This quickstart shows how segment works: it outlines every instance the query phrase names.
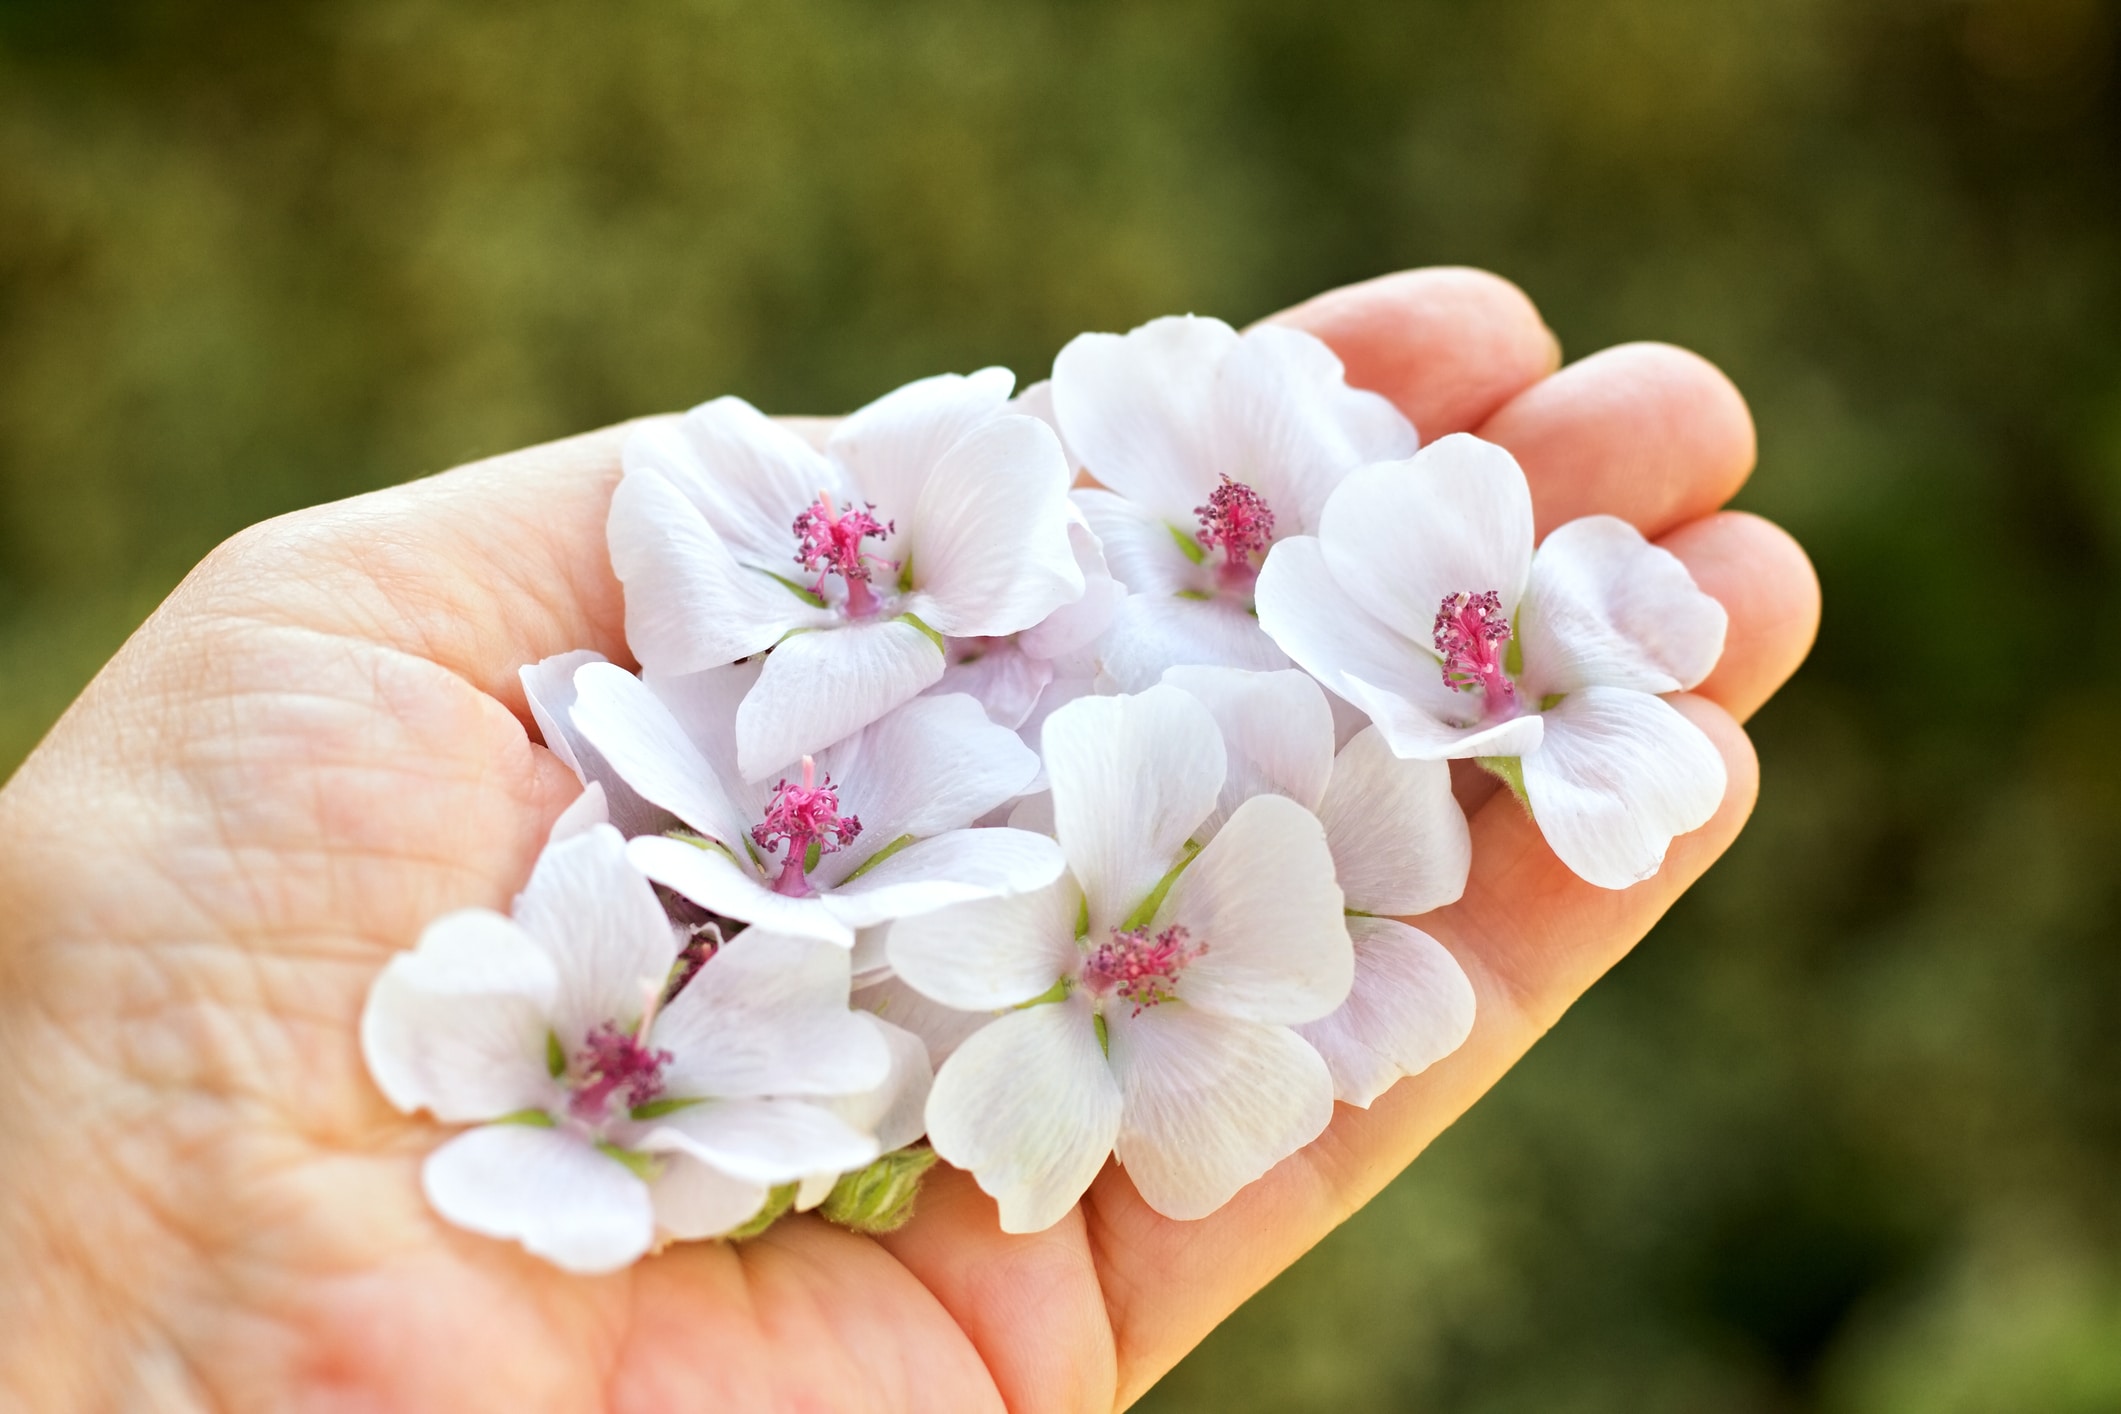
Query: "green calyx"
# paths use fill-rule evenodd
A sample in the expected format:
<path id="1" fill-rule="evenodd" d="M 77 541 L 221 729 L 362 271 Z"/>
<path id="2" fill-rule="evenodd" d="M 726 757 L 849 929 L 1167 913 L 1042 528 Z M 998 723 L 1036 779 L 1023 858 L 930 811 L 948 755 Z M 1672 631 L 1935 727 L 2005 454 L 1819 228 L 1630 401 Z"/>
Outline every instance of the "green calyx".
<path id="1" fill-rule="evenodd" d="M 567 1068 L 567 1058 L 565 1050 L 556 1033 L 548 1030 L 546 1041 L 545 1059 L 549 1075 L 555 1080 L 563 1076 Z"/>
<path id="2" fill-rule="evenodd" d="M 553 1116 L 542 1110 L 531 1108 L 508 1113 L 489 1122 L 493 1124 L 510 1125 L 548 1129 L 556 1127 L 556 1121 Z"/>
<path id="3" fill-rule="evenodd" d="M 1476 757 L 1477 764 L 1507 785 L 1520 804 L 1529 811 L 1530 807 L 1525 784 L 1521 757 Z"/>
<path id="4" fill-rule="evenodd" d="M 599 1141 L 595 1146 L 597 1150 L 624 1166 L 644 1182 L 654 1181 L 660 1171 L 660 1161 L 655 1155 L 625 1148 L 607 1141 Z"/>
<path id="5" fill-rule="evenodd" d="M 1023 1010 L 1031 1007 L 1064 1001 L 1073 989 L 1070 978 L 1061 977 L 1049 989 L 1035 997 L 1016 1005 L 1010 1010 Z"/>
<path id="6" fill-rule="evenodd" d="M 915 837 L 910 834 L 906 834 L 895 839 L 864 861 L 846 876 L 842 883 L 849 883 L 857 879 L 896 853 L 915 843 Z"/>
<path id="7" fill-rule="evenodd" d="M 763 1206 L 751 1219 L 724 1235 L 727 1240 L 740 1241 L 755 1237 L 764 1232 L 792 1207 L 798 1188 L 796 1183 L 788 1183 L 773 1188 Z"/>
<path id="8" fill-rule="evenodd" d="M 939 653 L 945 652 L 945 643 L 943 635 L 927 624 L 916 615 L 909 613 L 904 613 L 897 616 L 895 621 L 905 623 L 917 629 L 930 640 Z"/>
<path id="9" fill-rule="evenodd" d="M 1176 526 L 1167 523 L 1166 527 L 1180 549 L 1192 563 L 1198 565 L 1204 563 L 1207 552 L 1192 535 Z"/>
<path id="10" fill-rule="evenodd" d="M 818 1211 L 826 1220 L 859 1232 L 872 1234 L 896 1231 L 912 1218 L 922 1179 L 938 1158 L 933 1149 L 921 1144 L 887 1153 L 865 1168 L 841 1177 Z"/>
<path id="11" fill-rule="evenodd" d="M 1093 1028 L 1102 1053 L 1109 1059 L 1110 1053 L 1110 1044 L 1108 1023 L 1102 1011 L 1093 1013 Z"/>
<path id="12" fill-rule="evenodd" d="M 755 571 L 773 580 L 806 603 L 817 608 L 827 607 L 827 602 L 823 596 L 796 582 L 771 571 L 755 566 L 747 566 Z"/>
<path id="13" fill-rule="evenodd" d="M 1126 931 L 1148 926 L 1179 876 L 1201 852 L 1203 844 L 1189 839 L 1185 844 L 1181 859 L 1158 882 L 1141 904 L 1122 921 L 1121 930 Z"/>

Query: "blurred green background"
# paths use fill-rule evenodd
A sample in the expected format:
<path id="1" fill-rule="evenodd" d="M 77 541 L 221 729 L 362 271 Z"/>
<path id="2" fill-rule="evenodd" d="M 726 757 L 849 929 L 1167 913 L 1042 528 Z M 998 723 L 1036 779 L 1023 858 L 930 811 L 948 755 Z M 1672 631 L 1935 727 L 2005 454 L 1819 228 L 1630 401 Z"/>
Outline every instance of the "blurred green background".
<path id="1" fill-rule="evenodd" d="M 215 541 L 256 518 L 624 416 L 734 390 L 779 411 L 847 408 L 913 375 L 1001 361 L 1034 378 L 1069 334 L 1189 309 L 1245 321 L 1329 285 L 1412 264 L 1474 262 L 1521 282 L 1575 355 L 1624 338 L 1670 338 L 1721 361 L 1753 399 L 1764 459 L 1742 502 L 1796 530 L 1818 558 L 1829 612 L 1814 661 L 1757 725 L 1766 774 L 1759 818 L 1732 856 L 1502 1087 L 1391 1190 L 1229 1324 L 1149 1398 L 1153 1410 L 2016 1411 L 2121 1410 L 2121 705 L 2115 560 L 2121 552 L 2121 15 L 2094 0 L 1533 0 L 1518 3 L 724 0 L 435 6 L 392 0 L 0 0 L 0 770 L 10 769 L 132 625 Z"/>

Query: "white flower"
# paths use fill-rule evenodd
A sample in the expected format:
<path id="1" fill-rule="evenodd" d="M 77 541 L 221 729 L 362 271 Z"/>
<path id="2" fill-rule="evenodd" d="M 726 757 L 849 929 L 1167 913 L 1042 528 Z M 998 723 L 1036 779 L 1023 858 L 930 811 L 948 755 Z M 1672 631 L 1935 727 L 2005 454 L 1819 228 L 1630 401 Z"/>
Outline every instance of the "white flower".
<path id="1" fill-rule="evenodd" d="M 513 1240 L 571 1272 L 604 1272 L 629 1264 L 663 1238 L 698 1238 L 732 1231 L 761 1210 L 772 1186 L 866 1163 L 878 1153 L 876 1139 L 822 1105 L 791 1097 L 842 1095 L 881 1083 L 892 1060 L 872 1019 L 850 1011 L 847 953 L 829 944 L 752 929 L 722 946 L 688 979 L 675 967 L 679 945 L 648 882 L 626 862 L 624 841 L 611 825 L 591 824 L 548 845 L 510 918 L 482 908 L 449 913 L 428 927 L 414 950 L 394 957 L 374 982 L 361 1022 L 362 1051 L 379 1088 L 402 1111 L 425 1109 L 444 1122 L 480 1124 L 431 1153 L 422 1172 L 428 1200 L 448 1221 L 476 1232 Z"/>
<path id="2" fill-rule="evenodd" d="M 1259 621 L 1278 645 L 1327 687 L 1368 713 L 1398 755 L 1423 759 L 1487 758 L 1518 788 L 1555 854 L 1578 875 L 1603 888 L 1625 887 L 1655 874 L 1673 837 L 1704 825 L 1724 795 L 1725 766 L 1709 739 L 1660 696 L 1700 683 L 1720 657 L 1727 616 L 1671 555 L 1613 517 L 1587 517 L 1557 528 L 1533 553 L 1533 513 L 1524 474 L 1506 450 L 1457 434 L 1406 460 L 1367 466 L 1349 476 L 1326 504 L 1317 535 L 1284 541 L 1260 577 Z"/>
<path id="3" fill-rule="evenodd" d="M 893 924 L 886 945 L 897 978 L 936 1001 L 963 1011 L 1010 1009 L 958 1045 L 941 1067 L 926 1109 L 932 1146 L 998 1200 L 1005 1231 L 1038 1231 L 1061 1219 L 1115 1151 L 1147 1203 L 1171 1218 L 1201 1217 L 1322 1131 L 1332 1112 L 1332 1080 L 1321 1058 L 1289 1027 L 1329 1015 L 1348 995 L 1353 962 L 1331 859 L 1319 821 L 1291 800 L 1265 795 L 1242 803 L 1203 848 L 1191 840 L 1215 810 L 1226 769 L 1220 736 L 1209 712 L 1187 694 L 1160 685 L 1134 697 L 1083 698 L 1055 712 L 1046 725 L 1045 752 L 1057 830 L 1069 873 L 1036 894 L 962 905 Z"/>
<path id="4" fill-rule="evenodd" d="M 648 673 L 679 676 L 766 653 L 766 666 L 736 719 L 739 765 L 752 778 L 838 741 L 934 684 L 944 671 L 943 640 L 1014 635 L 1082 596 L 1085 585 L 1069 536 L 1068 468 L 1052 431 L 1036 419 L 1004 411 L 1013 376 L 997 367 L 968 376 L 939 376 L 904 386 L 843 420 L 821 453 L 738 398 L 724 397 L 635 433 L 624 450 L 626 473 L 614 497 L 607 529 L 614 569 L 625 587 L 627 640 Z"/>
<path id="5" fill-rule="evenodd" d="M 1039 761 L 1014 733 L 991 722 L 976 702 L 965 696 L 920 697 L 768 780 L 747 780 L 738 768 L 737 734 L 744 702 L 757 691 L 759 664 L 742 664 L 674 678 L 638 679 L 606 662 L 580 667 L 571 719 L 576 731 L 641 798 L 674 815 L 707 844 L 660 836 L 633 840 L 629 856 L 649 877 L 718 915 L 852 948 L 860 929 L 948 904 L 1043 887 L 1064 867 L 1055 842 L 1019 829 L 965 827 L 1024 789 L 1037 773 Z"/>
<path id="6" fill-rule="evenodd" d="M 924 1110 L 934 1077 L 927 1047 L 920 1037 L 869 1012 L 859 1010 L 854 1014 L 873 1027 L 889 1048 L 891 1066 L 884 1080 L 862 1091 L 817 1101 L 856 1129 L 875 1136 L 880 1152 L 887 1154 L 915 1143 L 925 1132 Z M 797 1212 L 808 1211 L 824 1201 L 839 1178 L 852 1169 L 830 1169 L 804 1177 L 791 1205 Z"/>
<path id="7" fill-rule="evenodd" d="M 1167 671 L 1164 681 L 1198 698 L 1217 719 L 1230 765 L 1215 812 L 1195 835 L 1205 840 L 1247 798 L 1272 792 L 1310 808 L 1323 825 L 1345 900 L 1354 955 L 1354 980 L 1348 999 L 1330 1016 L 1294 1028 L 1318 1049 L 1334 1076 L 1336 1099 L 1365 1108 L 1401 1076 L 1416 1074 L 1458 1048 L 1470 1033 L 1476 1004 L 1472 986 L 1453 956 L 1429 935 L 1399 919 L 1453 903 L 1463 892 L 1471 861 L 1470 835 L 1444 762 L 1398 759 L 1374 727 L 1366 727 L 1335 755 L 1333 717 L 1323 690 L 1302 672 L 1254 673 L 1223 668 L 1181 667 Z"/>
<path id="8" fill-rule="evenodd" d="M 1102 543 L 1111 570 L 1130 590 L 1104 643 L 1104 669 L 1122 692 L 1148 687 L 1171 665 L 1204 663 L 1258 669 L 1289 666 L 1252 617 L 1254 585 L 1261 561 L 1279 539 L 1313 531 L 1326 498 L 1346 473 L 1368 462 L 1410 455 L 1419 443 L 1414 428 L 1385 398 L 1347 386 L 1339 359 L 1314 336 L 1270 324 L 1239 334 L 1219 320 L 1189 316 L 1158 319 L 1123 336 L 1085 333 L 1069 343 L 1056 359 L 1050 399 L 1065 444 L 1105 489 L 1074 493 Z"/>

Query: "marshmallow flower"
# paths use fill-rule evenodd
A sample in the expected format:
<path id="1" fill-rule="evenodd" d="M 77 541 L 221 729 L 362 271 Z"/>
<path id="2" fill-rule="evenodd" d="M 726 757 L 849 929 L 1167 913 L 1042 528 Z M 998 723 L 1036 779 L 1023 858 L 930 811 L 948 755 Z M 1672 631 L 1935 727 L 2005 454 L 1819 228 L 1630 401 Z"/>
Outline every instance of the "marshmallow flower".
<path id="1" fill-rule="evenodd" d="M 860 1166 L 877 1157 L 877 1139 L 809 1096 L 843 1096 L 887 1083 L 892 1051 L 872 1018 L 849 1011 L 848 954 L 830 944 L 753 929 L 722 945 L 690 977 L 678 966 L 679 942 L 648 882 L 626 862 L 624 841 L 609 824 L 593 823 L 547 846 L 510 918 L 483 908 L 455 912 L 432 923 L 412 951 L 394 957 L 374 982 L 361 1022 L 361 1044 L 372 1077 L 401 1111 L 427 1110 L 442 1122 L 479 1124 L 433 1151 L 422 1170 L 430 1204 L 456 1226 L 509 1240 L 574 1273 L 610 1272 L 640 1258 L 661 1239 L 703 1238 L 735 1230 L 760 1211 L 774 1186 Z"/>
<path id="2" fill-rule="evenodd" d="M 1232 811 L 1257 794 L 1282 795 L 1313 811 L 1323 825 L 1345 902 L 1355 961 L 1350 997 L 1331 1016 L 1295 1027 L 1323 1056 L 1333 1076 L 1336 1100 L 1365 1108 L 1402 1076 L 1417 1074 L 1459 1047 L 1470 1033 L 1476 1005 L 1472 986 L 1452 955 L 1429 935 L 1393 915 L 1418 915 L 1455 901 L 1463 892 L 1471 862 L 1470 835 L 1444 762 L 1397 759 L 1374 726 L 1364 728 L 1335 755 L 1333 714 L 1320 687 L 1302 672 L 1253 673 L 1222 668 L 1184 667 L 1169 670 L 1163 681 L 1194 696 L 1215 716 L 1230 764 L 1215 811 L 1195 835 L 1209 840 Z"/>
<path id="3" fill-rule="evenodd" d="M 692 837 L 646 836 L 631 841 L 629 857 L 648 877 L 717 915 L 852 949 L 860 929 L 953 903 L 1038 889 L 1059 877 L 1064 861 L 1054 841 L 1021 829 L 966 827 L 1028 787 L 1039 770 L 1038 759 L 1013 732 L 990 721 L 977 702 L 963 695 L 916 698 L 844 740 L 762 779 L 747 779 L 738 768 L 740 718 L 763 676 L 759 664 L 736 665 L 681 677 L 639 679 L 608 663 L 590 662 L 576 670 L 570 719 L 574 732 L 635 795 L 681 821 Z"/>
<path id="4" fill-rule="evenodd" d="M 844 419 L 821 452 L 738 398 L 723 397 L 632 435 L 607 526 L 612 563 L 625 589 L 627 642 L 650 675 L 681 676 L 765 653 L 767 662 L 737 716 L 738 763 L 746 778 L 758 777 L 848 736 L 936 682 L 946 669 L 945 639 L 1016 635 L 1084 595 L 1085 583 L 1069 533 L 1068 467 L 1050 427 L 1005 409 L 1014 377 L 992 367 L 967 377 L 946 374 L 909 384 Z"/>
<path id="5" fill-rule="evenodd" d="M 932 1146 L 998 1200 L 1004 1230 L 1024 1233 L 1050 1227 L 1070 1210 L 1114 1152 L 1151 1208 L 1173 1218 L 1200 1218 L 1320 1133 L 1330 1119 L 1334 1084 L 1323 1060 L 1291 1027 L 1328 1016 L 1348 997 L 1354 962 L 1324 829 L 1310 812 L 1282 796 L 1261 795 L 1239 804 L 1202 845 L 1229 770 L 1216 720 L 1190 695 L 1160 685 L 1133 697 L 1080 698 L 1049 717 L 1043 738 L 1056 830 L 1069 870 L 1054 886 L 1024 896 L 966 904 L 894 923 L 886 941 L 898 980 L 950 1008 L 1004 1012 L 954 1049 L 937 1074 L 925 1114 Z"/>
<path id="6" fill-rule="evenodd" d="M 1281 648 L 1329 689 L 1368 714 L 1396 754 L 1417 759 L 1482 758 L 1517 789 L 1556 855 L 1575 873 L 1601 888 L 1622 888 L 1656 874 L 1672 838 L 1707 823 L 1727 784 L 1722 759 L 1708 738 L 1661 696 L 1698 685 L 1721 656 L 1727 615 L 1675 558 L 1616 517 L 1592 516 L 1560 526 L 1534 551 L 1532 505 L 1525 476 L 1508 451 L 1464 434 L 1446 437 L 1409 459 L 1366 466 L 1345 479 L 1324 506 L 1316 534 L 1284 541 L 1260 576 L 1259 622 Z"/>
<path id="7" fill-rule="evenodd" d="M 1240 334 L 1219 320 L 1189 316 L 1158 319 L 1125 335 L 1082 334 L 1060 351 L 1051 383 L 1052 413 L 1068 450 L 1106 490 L 1078 490 L 1075 497 L 1102 542 L 1111 571 L 1130 591 L 1104 644 L 1104 672 L 1121 692 L 1155 684 L 1166 666 L 1208 664 L 1266 670 L 1290 665 L 1253 617 L 1256 576 L 1277 541 L 1314 532 L 1327 497 L 1347 473 L 1366 463 L 1411 455 L 1419 443 L 1414 428 L 1385 398 L 1347 386 L 1339 359 L 1315 336 L 1270 324 Z"/>

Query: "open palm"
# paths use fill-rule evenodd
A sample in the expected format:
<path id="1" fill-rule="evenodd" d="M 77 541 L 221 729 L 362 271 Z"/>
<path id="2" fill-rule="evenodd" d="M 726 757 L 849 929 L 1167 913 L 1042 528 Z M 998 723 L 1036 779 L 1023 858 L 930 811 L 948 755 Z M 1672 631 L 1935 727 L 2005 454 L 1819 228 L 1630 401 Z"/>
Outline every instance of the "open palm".
<path id="1" fill-rule="evenodd" d="M 1766 522 L 1717 510 L 1750 471 L 1755 444 L 1743 402 L 1708 364 L 1665 346 L 1624 346 L 1556 371 L 1552 338 L 1515 288 L 1475 272 L 1426 270 L 1331 293 L 1278 317 L 1324 337 L 1358 383 L 1393 398 L 1427 439 L 1469 429 L 1511 448 L 1530 477 L 1541 530 L 1591 511 L 1621 515 L 1679 556 L 1731 615 L 1724 662 L 1683 708 L 1724 751 L 1732 784 L 1715 820 L 1676 842 L 1661 874 L 1621 893 L 1590 887 L 1556 862 L 1516 802 L 1461 779 L 1476 844 L 1464 900 L 1422 921 L 1472 977 L 1481 1010 L 1469 1044 L 1365 1111 L 1341 1107 L 1326 1135 L 1199 1223 L 1159 1218 L 1110 1165 L 1069 1218 L 1036 1236 L 1002 1235 L 991 1203 L 962 1174 L 936 1169 L 911 1226 L 878 1240 L 798 1217 L 745 1244 L 685 1244 L 609 1277 L 582 1279 L 439 1222 L 421 1199 L 417 1168 L 436 1131 L 389 1108 L 362 1071 L 354 1029 L 370 979 L 438 913 L 470 904 L 505 907 L 576 781 L 526 730 L 517 666 L 582 646 L 628 662 L 602 531 L 624 431 L 610 429 L 262 525 L 217 550 L 155 614 L 0 794 L 0 1206 L 0 1384 L 35 1407 L 716 1408 L 1075 1410 L 1128 1404 L 1235 1306 L 1369 1198 L 1494 1081 L 1730 843 L 1750 810 L 1757 777 L 1741 721 L 1796 668 L 1814 632 L 1818 593 L 1802 551 Z"/>

